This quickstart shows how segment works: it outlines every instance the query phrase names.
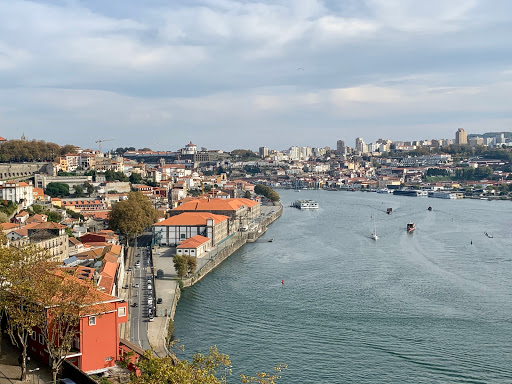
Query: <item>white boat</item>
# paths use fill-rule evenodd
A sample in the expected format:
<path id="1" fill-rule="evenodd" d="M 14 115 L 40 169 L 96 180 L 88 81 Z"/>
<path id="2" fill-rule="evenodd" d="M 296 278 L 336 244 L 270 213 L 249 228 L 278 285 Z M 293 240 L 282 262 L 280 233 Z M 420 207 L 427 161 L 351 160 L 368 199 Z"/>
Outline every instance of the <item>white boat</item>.
<path id="1" fill-rule="evenodd" d="M 320 208 L 318 206 L 318 202 L 311 200 L 297 200 L 290 205 L 293 207 L 298 208 L 302 210 L 312 210 Z"/>
<path id="2" fill-rule="evenodd" d="M 456 193 L 444 191 L 429 191 L 428 193 L 428 197 L 438 198 L 449 199 L 456 199 L 457 197 Z"/>
<path id="3" fill-rule="evenodd" d="M 385 194 L 389 194 L 393 193 L 393 191 L 387 188 L 379 188 L 378 190 L 377 188 L 377 193 Z"/>
<path id="4" fill-rule="evenodd" d="M 378 236 L 376 232 L 375 215 L 373 215 L 374 229 L 373 233 L 371 233 L 370 237 L 374 240 L 378 240 L 379 237 Z"/>

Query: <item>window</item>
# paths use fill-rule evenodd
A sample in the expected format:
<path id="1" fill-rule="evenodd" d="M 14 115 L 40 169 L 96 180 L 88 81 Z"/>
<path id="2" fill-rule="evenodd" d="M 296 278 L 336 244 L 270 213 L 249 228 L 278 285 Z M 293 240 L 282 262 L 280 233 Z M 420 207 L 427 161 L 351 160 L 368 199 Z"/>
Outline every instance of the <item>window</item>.
<path id="1" fill-rule="evenodd" d="M 32 332 L 31 337 L 32 340 L 36 340 L 36 332 L 34 332 L 36 331 Z"/>
<path id="2" fill-rule="evenodd" d="M 43 345 L 44 344 L 43 335 L 41 334 L 39 334 L 39 344 Z"/>
<path id="3" fill-rule="evenodd" d="M 96 324 L 96 318 L 95 316 L 91 316 L 90 318 L 89 316 L 89 326 L 97 325 Z"/>
<path id="4" fill-rule="evenodd" d="M 111 361 L 112 359 L 112 357 L 110 356 L 108 357 L 107 358 L 106 356 L 105 361 Z"/>
<path id="5" fill-rule="evenodd" d="M 181 239 L 185 239 L 186 238 L 186 234 L 182 234 L 180 235 Z"/>
<path id="6" fill-rule="evenodd" d="M 119 307 L 118 312 L 118 316 L 121 317 L 126 316 L 126 307 L 122 306 L 124 307 Z"/>

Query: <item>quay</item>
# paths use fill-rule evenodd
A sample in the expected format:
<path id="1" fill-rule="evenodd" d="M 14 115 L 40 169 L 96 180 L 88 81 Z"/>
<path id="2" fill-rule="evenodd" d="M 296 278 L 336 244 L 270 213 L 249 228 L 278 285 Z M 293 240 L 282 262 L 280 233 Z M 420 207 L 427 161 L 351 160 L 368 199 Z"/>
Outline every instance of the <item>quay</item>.
<path id="1" fill-rule="evenodd" d="M 240 231 L 231 235 L 209 251 L 205 256 L 197 258 L 197 265 L 196 272 L 190 276 L 181 279 L 181 285 L 174 268 L 172 257 L 175 253 L 175 247 L 155 247 L 153 254 L 153 263 L 154 277 L 159 269 L 164 271 L 163 276 L 154 279 L 156 297 L 162 299 L 162 303 L 156 305 L 156 310 L 154 321 L 148 323 L 148 335 L 149 343 L 155 354 L 160 357 L 166 356 L 170 353 L 167 348 L 168 342 L 168 333 L 169 325 L 173 320 L 181 292 L 181 288 L 189 287 L 195 284 L 240 248 L 246 243 L 254 242 L 265 233 L 269 225 L 279 218 L 284 210 L 282 205 L 279 201 L 277 205 L 266 205 L 261 207 L 263 215 L 254 221 L 258 224 L 248 231 L 244 232 Z"/>

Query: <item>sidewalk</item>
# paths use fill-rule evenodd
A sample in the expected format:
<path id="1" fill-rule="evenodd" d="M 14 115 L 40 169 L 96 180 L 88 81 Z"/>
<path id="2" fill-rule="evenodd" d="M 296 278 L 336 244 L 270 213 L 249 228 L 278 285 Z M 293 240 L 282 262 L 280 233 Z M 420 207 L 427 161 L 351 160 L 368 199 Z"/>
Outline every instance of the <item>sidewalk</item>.
<path id="1" fill-rule="evenodd" d="M 121 286 L 119 290 L 120 294 L 120 298 L 131 304 L 132 286 L 132 278 L 133 272 L 127 272 L 128 268 L 133 265 L 134 255 L 134 247 L 128 247 L 127 254 L 127 258 L 125 266 L 125 274 L 124 285 L 128 285 L 129 289 L 125 289 Z M 120 324 L 120 336 L 125 339 L 130 340 L 130 321 Z"/>
<path id="2" fill-rule="evenodd" d="M 22 383 L 19 379 L 21 374 L 21 370 L 18 362 L 18 358 L 21 353 L 17 348 L 11 345 L 8 335 L 4 334 L 2 342 L 2 358 L 0 358 L 0 384 Z M 27 380 L 23 383 L 48 383 L 52 381 L 52 376 L 50 368 L 46 366 L 34 359 L 28 362 L 27 365 L 28 371 L 38 368 L 40 369 L 32 373 L 27 372 Z"/>

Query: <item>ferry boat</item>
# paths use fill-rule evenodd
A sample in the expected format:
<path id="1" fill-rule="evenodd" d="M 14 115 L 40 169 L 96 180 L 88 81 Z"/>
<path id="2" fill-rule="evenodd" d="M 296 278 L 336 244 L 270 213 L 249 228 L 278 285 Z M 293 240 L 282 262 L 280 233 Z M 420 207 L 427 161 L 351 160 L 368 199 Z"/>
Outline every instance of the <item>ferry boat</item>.
<path id="1" fill-rule="evenodd" d="M 451 199 L 455 199 L 457 198 L 457 194 L 452 192 L 440 191 L 429 191 L 428 193 L 428 197 L 436 198 Z"/>
<path id="2" fill-rule="evenodd" d="M 424 197 L 428 196 L 428 195 L 427 191 L 417 190 L 413 190 L 404 189 L 400 190 L 395 190 L 393 191 L 393 195 L 409 196 L 418 197 Z"/>
<path id="3" fill-rule="evenodd" d="M 291 204 L 291 207 L 293 207 L 303 210 L 319 209 L 318 204 L 316 201 L 310 200 L 297 200 Z"/>
<path id="4" fill-rule="evenodd" d="M 408 233 L 413 233 L 415 229 L 415 224 L 413 223 L 408 223 L 406 229 Z"/>

